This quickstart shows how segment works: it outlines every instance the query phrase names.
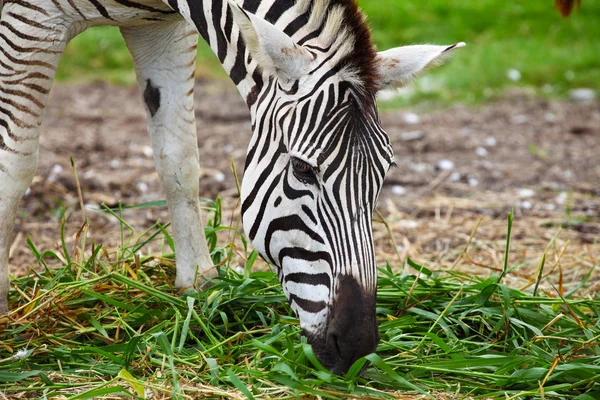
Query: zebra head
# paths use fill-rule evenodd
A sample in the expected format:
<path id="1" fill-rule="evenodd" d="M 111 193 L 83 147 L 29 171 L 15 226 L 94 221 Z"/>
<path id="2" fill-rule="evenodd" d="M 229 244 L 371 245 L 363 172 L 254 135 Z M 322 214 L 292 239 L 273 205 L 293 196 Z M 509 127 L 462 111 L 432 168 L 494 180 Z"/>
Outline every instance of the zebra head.
<path id="1" fill-rule="evenodd" d="M 253 135 L 249 146 L 242 188 L 242 214 L 244 228 L 254 247 L 276 270 L 291 307 L 298 316 L 304 333 L 321 363 L 335 373 L 345 373 L 353 362 L 376 349 L 379 339 L 375 308 L 377 276 L 372 230 L 372 215 L 385 175 L 394 162 L 390 140 L 380 124 L 375 101 L 375 92 L 386 87 L 400 86 L 459 46 L 408 46 L 377 54 L 374 50 L 362 15 L 352 1 L 344 6 L 329 6 L 316 26 L 323 26 L 314 34 L 307 33 L 303 42 L 295 40 L 277 27 L 254 15 L 234 6 L 234 13 L 250 55 L 265 78 L 261 88 L 252 90 L 248 96 L 253 124 Z"/>

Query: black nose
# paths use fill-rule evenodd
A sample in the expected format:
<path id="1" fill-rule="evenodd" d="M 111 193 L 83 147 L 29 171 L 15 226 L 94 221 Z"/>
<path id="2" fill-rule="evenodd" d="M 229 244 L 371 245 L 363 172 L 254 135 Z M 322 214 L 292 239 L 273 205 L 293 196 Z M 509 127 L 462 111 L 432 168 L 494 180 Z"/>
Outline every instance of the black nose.
<path id="1" fill-rule="evenodd" d="M 375 304 L 375 289 L 372 293 L 367 293 L 352 276 L 340 277 L 337 283 L 337 291 L 325 338 L 320 350 L 315 352 L 320 362 L 334 373 L 339 374 L 346 373 L 356 360 L 375 351 L 380 338 L 376 319 Z"/>

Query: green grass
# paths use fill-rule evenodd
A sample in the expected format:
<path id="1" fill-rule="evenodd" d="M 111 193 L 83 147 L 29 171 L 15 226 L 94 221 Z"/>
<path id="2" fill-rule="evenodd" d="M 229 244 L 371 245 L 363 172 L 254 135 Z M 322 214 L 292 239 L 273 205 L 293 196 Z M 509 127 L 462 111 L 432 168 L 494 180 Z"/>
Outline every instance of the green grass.
<path id="1" fill-rule="evenodd" d="M 361 4 L 369 18 L 375 41 L 382 50 L 399 44 L 422 43 L 434 43 L 447 44 L 464 41 L 468 46 L 457 52 L 454 58 L 437 72 L 433 72 L 427 85 L 421 85 L 419 94 L 422 99 L 432 98 L 447 101 L 478 101 L 495 97 L 512 85 L 533 87 L 540 92 L 547 84 L 546 89 L 560 95 L 573 88 L 580 87 L 600 88 L 600 25 L 596 24 L 600 16 L 600 1 L 584 1 L 580 12 L 567 19 L 562 19 L 553 8 L 553 1 L 453 0 L 403 1 L 387 0 L 368 1 L 363 0 Z M 520 71 L 522 78 L 518 83 L 511 81 L 506 74 L 511 68 Z"/>
<path id="2" fill-rule="evenodd" d="M 90 28 L 72 40 L 67 47 L 63 56 L 56 76 L 59 81 L 68 82 L 107 81 L 117 84 L 135 84 L 136 80 L 132 59 L 118 28 L 110 26 Z M 215 55 L 205 42 L 201 40 L 199 43 L 197 60 L 198 64 L 197 71 L 198 76 L 224 80 L 228 78 Z"/>
<path id="3" fill-rule="evenodd" d="M 376 353 L 359 360 L 344 377 L 333 376 L 318 364 L 287 304 L 275 273 L 250 270 L 258 256 L 243 245 L 217 245 L 217 235 L 231 236 L 232 230 L 222 226 L 219 201 L 207 203 L 212 214 L 206 230 L 214 262 L 221 265 L 220 278 L 207 290 L 179 296 L 173 288 L 174 269 L 171 238 L 161 223 L 138 235 L 129 228 L 120 211 L 104 209 L 121 221 L 121 248 L 108 250 L 93 241 L 85 243 L 88 227 L 83 225 L 75 251 L 67 250 L 62 230 L 63 252 L 40 252 L 29 239 L 29 246 L 45 270 L 13 281 L 9 299 L 12 315 L 0 321 L 0 392 L 9 398 L 58 398 L 75 399 L 129 397 L 151 398 L 300 398 L 307 395 L 323 398 L 393 398 L 400 394 L 444 398 L 454 392 L 457 398 L 558 399 L 590 400 L 600 398 L 600 299 L 596 296 L 577 297 L 574 293 L 547 292 L 525 293 L 502 284 L 502 276 L 519 266 L 505 265 L 503 274 L 485 279 L 452 272 L 435 272 L 408 261 L 421 275 L 397 272 L 390 265 L 380 269 L 377 309 L 382 339 Z M 248 257 L 242 274 L 226 268 L 237 252 Z M 161 240 L 165 250 L 151 256 L 139 256 Z M 48 261 L 61 263 L 58 269 L 47 268 Z M 164 201 L 138 207 L 164 206 Z M 508 237 L 513 220 L 510 215 Z"/>
<path id="4" fill-rule="evenodd" d="M 429 78 L 416 85 L 416 92 L 408 100 L 431 100 L 447 103 L 454 101 L 475 102 L 499 96 L 512 85 L 530 87 L 546 95 L 563 95 L 570 89 L 582 86 L 600 90 L 600 24 L 600 0 L 585 0 L 581 10 L 568 19 L 562 19 L 553 8 L 551 1 L 508 2 L 501 0 L 359 0 L 360 4 L 368 16 L 375 41 L 380 49 L 415 43 L 432 43 L 449 44 L 460 41 L 467 41 L 468 47 L 460 50 L 449 64 L 430 74 Z M 61 81 L 108 80 L 118 83 L 131 83 L 135 81 L 131 61 L 117 28 L 102 27 L 88 30 L 72 41 L 60 66 L 58 77 Z M 199 75 L 226 79 L 217 60 L 206 45 L 202 44 L 199 50 Z M 506 75 L 511 68 L 521 72 L 522 80 L 513 83 Z M 401 105 L 406 103 L 405 97 L 390 105 Z"/>

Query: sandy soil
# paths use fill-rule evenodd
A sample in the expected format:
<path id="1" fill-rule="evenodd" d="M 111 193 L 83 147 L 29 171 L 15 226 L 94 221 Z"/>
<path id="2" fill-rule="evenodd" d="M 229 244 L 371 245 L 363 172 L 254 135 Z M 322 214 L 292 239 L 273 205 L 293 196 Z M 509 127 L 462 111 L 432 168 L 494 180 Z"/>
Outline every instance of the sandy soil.
<path id="1" fill-rule="evenodd" d="M 513 208 L 516 214 L 510 263 L 524 265 L 509 276 L 512 284 L 522 287 L 530 285 L 543 253 L 559 230 L 558 238 L 549 246 L 546 267 L 550 282 L 557 282 L 561 272 L 567 285 L 576 285 L 591 269 L 596 268 L 584 289 L 587 293 L 599 290 L 600 233 L 600 103 L 583 104 L 565 101 L 551 101 L 515 94 L 495 103 L 478 108 L 458 107 L 420 115 L 406 110 L 382 113 L 382 121 L 393 141 L 398 166 L 388 177 L 378 207 L 393 233 L 391 238 L 384 224 L 375 222 L 378 259 L 401 269 L 406 256 L 435 270 L 454 268 L 463 272 L 483 274 L 495 273 L 502 266 L 506 231 L 506 214 Z M 71 245 L 82 221 L 74 177 L 69 161 L 71 155 L 75 159 L 86 205 L 90 208 L 102 203 L 131 205 L 163 198 L 158 177 L 154 170 L 144 111 L 136 89 L 99 84 L 55 87 L 43 127 L 39 169 L 33 185 L 22 203 L 10 263 L 12 274 L 24 274 L 36 262 L 24 239 L 29 236 L 40 250 L 57 250 L 59 245 L 60 207 L 66 207 L 68 241 Z M 201 197 L 213 198 L 218 194 L 222 195 L 226 215 L 235 215 L 237 193 L 230 165 L 230 156 L 241 175 L 250 129 L 247 108 L 234 90 L 212 82 L 199 82 L 196 91 L 196 112 L 202 168 Z M 90 233 L 107 247 L 119 246 L 119 224 L 101 213 L 88 211 L 91 222 Z M 125 219 L 140 231 L 149 227 L 158 219 L 169 220 L 165 208 L 126 211 Z M 481 216 L 481 221 L 466 255 L 461 254 Z"/>

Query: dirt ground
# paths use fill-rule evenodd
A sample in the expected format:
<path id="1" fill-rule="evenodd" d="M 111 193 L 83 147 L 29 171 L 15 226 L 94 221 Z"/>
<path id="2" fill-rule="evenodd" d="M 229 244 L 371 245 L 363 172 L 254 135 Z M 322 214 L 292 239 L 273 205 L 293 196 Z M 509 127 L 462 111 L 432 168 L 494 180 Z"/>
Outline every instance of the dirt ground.
<path id="1" fill-rule="evenodd" d="M 545 267 L 549 282 L 556 284 L 563 273 L 565 291 L 578 285 L 586 274 L 595 268 L 580 294 L 591 294 L 600 288 L 600 102 L 584 104 L 566 101 L 550 101 L 515 93 L 495 103 L 478 108 L 459 107 L 421 114 L 405 110 L 381 113 L 382 123 L 392 138 L 398 166 L 389 175 L 378 205 L 392 233 L 391 238 L 383 222 L 374 223 L 379 262 L 387 260 L 396 268 L 402 268 L 406 256 L 435 270 L 455 270 L 486 275 L 502 269 L 508 211 L 515 209 L 515 217 L 510 264 L 523 266 L 507 276 L 511 284 L 523 288 L 531 285 L 544 252 L 548 246 L 548 255 Z M 118 246 L 120 234 L 116 221 L 91 210 L 101 203 L 130 205 L 163 198 L 158 177 L 154 170 L 144 111 L 136 89 L 99 84 L 55 87 L 43 127 L 39 169 L 33 185 L 23 201 L 17 224 L 17 232 L 10 259 L 11 272 L 19 276 L 35 265 L 35 260 L 25 241 L 28 236 L 41 251 L 59 249 L 60 207 L 67 208 L 67 241 L 71 244 L 83 220 L 69 156 L 75 159 L 91 223 L 90 234 L 107 247 Z M 237 193 L 230 167 L 230 156 L 241 175 L 250 128 L 247 109 L 235 90 L 213 82 L 198 82 L 196 93 L 196 112 L 202 169 L 201 197 L 213 198 L 220 193 L 227 215 L 235 217 Z M 140 232 L 149 227 L 158 219 L 169 220 L 165 208 L 126 211 L 124 218 Z M 476 227 L 468 252 L 460 256 Z"/>

